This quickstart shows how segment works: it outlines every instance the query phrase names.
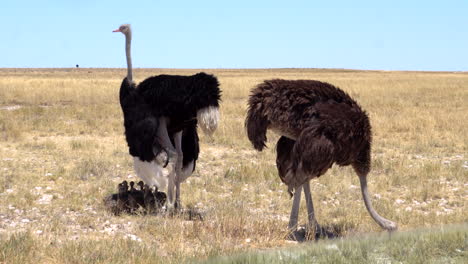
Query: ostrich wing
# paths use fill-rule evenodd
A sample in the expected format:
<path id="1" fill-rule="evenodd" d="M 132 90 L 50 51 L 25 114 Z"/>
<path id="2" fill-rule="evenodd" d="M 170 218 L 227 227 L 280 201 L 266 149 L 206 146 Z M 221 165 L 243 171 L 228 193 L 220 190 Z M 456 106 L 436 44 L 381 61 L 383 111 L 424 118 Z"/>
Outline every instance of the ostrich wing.
<path id="1" fill-rule="evenodd" d="M 156 114 L 167 115 L 167 113 L 172 113 L 176 111 L 181 111 L 180 107 L 188 100 L 189 95 L 186 90 L 189 77 L 185 76 L 169 75 L 159 75 L 148 78 L 138 85 L 138 90 L 139 92 L 147 103 Z"/>
<path id="2" fill-rule="evenodd" d="M 303 130 L 296 141 L 283 137 L 278 141 L 277 148 L 278 155 L 277 160 L 277 165 L 280 175 L 281 180 L 290 187 L 297 188 L 312 178 L 317 177 L 323 174 L 332 166 L 334 159 L 334 144 L 324 135 L 322 135 L 317 127 L 312 126 Z"/>
<path id="3" fill-rule="evenodd" d="M 245 126 L 247 131 L 248 138 L 256 150 L 261 151 L 266 147 L 267 136 L 266 135 L 267 133 L 268 121 L 263 114 L 261 108 L 251 103 L 255 98 L 251 97 L 249 100 L 249 108 L 245 122 Z"/>
<path id="4" fill-rule="evenodd" d="M 157 118 L 151 117 L 147 117 L 134 125 L 130 130 L 131 136 L 127 138 L 132 139 L 128 142 L 130 149 L 130 153 L 132 156 L 136 156 L 140 158 L 140 160 L 150 162 L 162 151 L 166 150 L 161 146 L 157 140 L 158 122 Z"/>
<path id="5" fill-rule="evenodd" d="M 150 77 L 139 84 L 137 89 L 149 106 L 151 106 L 153 112 L 159 116 L 165 116 L 176 117 L 183 120 L 196 117 L 196 112 L 201 109 L 210 106 L 219 107 L 220 93 L 219 84 L 217 80 L 214 76 L 203 73 L 199 73 L 191 76 L 171 75 L 161 75 Z"/>

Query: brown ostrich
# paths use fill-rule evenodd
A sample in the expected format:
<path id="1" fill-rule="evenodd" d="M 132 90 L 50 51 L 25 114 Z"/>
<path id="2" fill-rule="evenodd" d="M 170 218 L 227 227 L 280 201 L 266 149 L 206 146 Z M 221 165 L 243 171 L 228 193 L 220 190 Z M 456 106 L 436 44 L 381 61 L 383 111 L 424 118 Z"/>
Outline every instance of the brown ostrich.
<path id="1" fill-rule="evenodd" d="M 371 135 L 371 127 L 367 114 L 350 96 L 340 89 L 330 84 L 312 80 L 287 80 L 275 79 L 265 81 L 253 89 L 248 102 L 249 106 L 245 125 L 247 130 L 248 137 L 256 150 L 262 151 L 265 146 L 267 129 L 269 129 L 281 135 L 276 147 L 277 153 L 276 163 L 280 178 L 286 184 L 291 195 L 294 191 L 293 203 L 288 227 L 294 234 L 297 227 L 299 207 L 302 189 L 304 189 L 308 214 L 309 225 L 317 230 L 321 230 L 315 218 L 309 183 L 312 178 L 316 178 L 324 174 L 335 163 L 341 166 L 351 165 L 359 177 L 364 203 L 372 218 L 383 228 L 390 231 L 398 229 L 396 223 L 381 217 L 372 206 L 367 187 L 367 175 L 370 171 Z"/>

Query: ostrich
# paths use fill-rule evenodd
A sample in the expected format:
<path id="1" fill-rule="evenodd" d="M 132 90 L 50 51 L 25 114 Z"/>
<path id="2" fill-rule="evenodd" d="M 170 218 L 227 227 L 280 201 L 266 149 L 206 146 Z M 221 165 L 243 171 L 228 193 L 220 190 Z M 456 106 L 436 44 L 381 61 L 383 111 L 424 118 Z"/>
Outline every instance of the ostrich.
<path id="1" fill-rule="evenodd" d="M 194 172 L 199 152 L 199 140 L 197 132 L 198 122 L 205 133 L 211 136 L 217 127 L 219 116 L 219 110 L 220 92 L 218 80 L 214 76 L 204 73 L 200 73 L 190 76 L 168 75 L 151 76 L 137 85 L 133 81 L 131 55 L 131 28 L 129 24 L 124 24 L 112 32 L 120 32 L 125 35 L 126 43 L 127 75 L 122 82 L 120 89 L 120 102 L 124 117 L 125 134 L 129 149 L 129 153 L 133 156 L 135 173 L 148 185 L 159 189 L 167 187 L 168 198 L 167 207 L 171 210 L 180 206 L 180 184 Z M 170 171 L 168 177 L 163 176 L 162 169 L 169 164 Z"/>
<path id="2" fill-rule="evenodd" d="M 350 96 L 340 89 L 328 83 L 311 80 L 290 80 L 275 79 L 265 81 L 253 89 L 248 102 L 248 111 L 245 124 L 249 139 L 256 150 L 261 151 L 266 147 L 266 133 L 269 129 L 281 135 L 276 147 L 277 155 L 276 163 L 280 178 L 288 187 L 289 193 L 294 197 L 288 227 L 294 234 L 297 226 L 299 208 L 302 189 L 304 190 L 308 214 L 309 225 L 317 230 L 321 230 L 316 220 L 312 200 L 309 183 L 311 179 L 323 175 L 335 163 L 341 166 L 351 165 L 359 177 L 362 195 L 366 207 L 372 218 L 383 228 L 390 231 L 398 229 L 396 223 L 383 218 L 373 209 L 367 187 L 367 175 L 370 171 L 371 135 L 371 127 L 367 114 Z"/>

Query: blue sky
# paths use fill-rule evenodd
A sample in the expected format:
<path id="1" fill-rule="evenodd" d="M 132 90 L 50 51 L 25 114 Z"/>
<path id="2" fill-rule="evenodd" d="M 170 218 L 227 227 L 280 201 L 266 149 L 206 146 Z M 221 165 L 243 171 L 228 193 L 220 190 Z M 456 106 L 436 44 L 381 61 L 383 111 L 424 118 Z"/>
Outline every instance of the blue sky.
<path id="1" fill-rule="evenodd" d="M 468 71 L 468 0 L 425 1 L 413 0 L 375 1 L 359 0 L 349 1 L 281 0 L 237 0 L 233 1 L 211 0 L 184 1 L 180 0 L 153 1 L 87 0 L 74 1 L 56 0 L 43 1 L 23 0 L 4 0 L 1 6 L 0 67 L 73 67 L 76 63 L 83 67 L 125 67 L 124 35 L 110 32 L 123 23 L 131 23 L 133 28 L 132 54 L 134 67 L 175 68 L 333 68 L 398 70 L 423 70 Z"/>

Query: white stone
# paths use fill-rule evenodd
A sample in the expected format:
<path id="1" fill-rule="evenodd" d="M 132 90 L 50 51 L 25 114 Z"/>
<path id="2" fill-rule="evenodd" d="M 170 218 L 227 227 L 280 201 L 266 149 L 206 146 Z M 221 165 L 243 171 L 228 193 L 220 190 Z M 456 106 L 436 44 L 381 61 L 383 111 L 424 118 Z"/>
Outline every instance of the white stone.
<path id="1" fill-rule="evenodd" d="M 125 237 L 130 239 L 134 241 L 141 242 L 142 242 L 142 239 L 135 235 L 131 234 L 126 234 Z"/>
<path id="2" fill-rule="evenodd" d="M 36 202 L 39 204 L 50 204 L 53 198 L 53 195 L 49 194 L 45 194 L 41 196 Z"/>

